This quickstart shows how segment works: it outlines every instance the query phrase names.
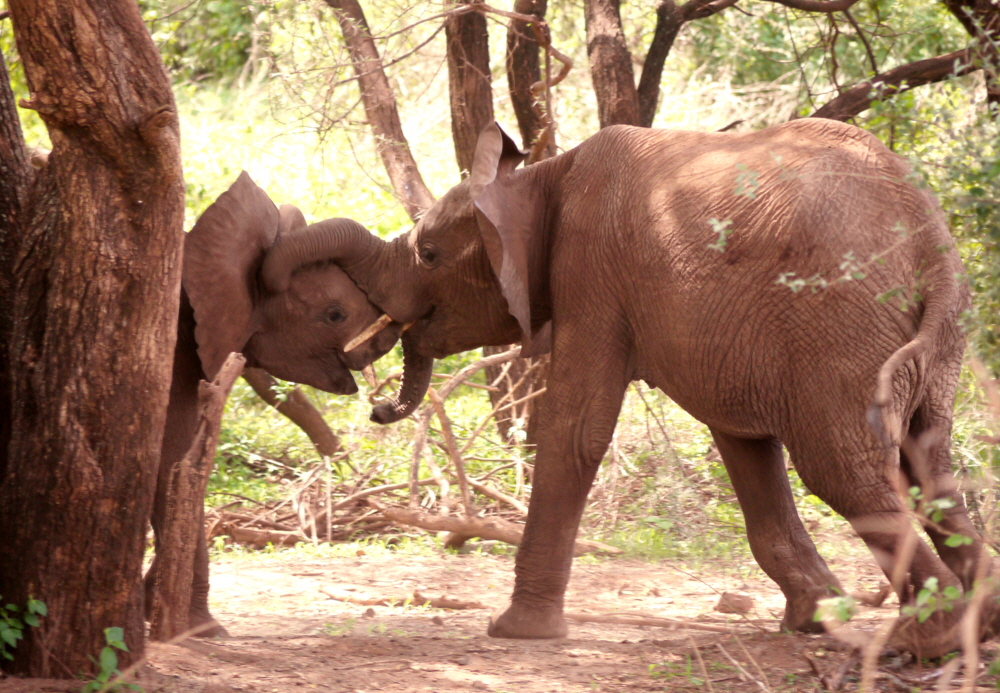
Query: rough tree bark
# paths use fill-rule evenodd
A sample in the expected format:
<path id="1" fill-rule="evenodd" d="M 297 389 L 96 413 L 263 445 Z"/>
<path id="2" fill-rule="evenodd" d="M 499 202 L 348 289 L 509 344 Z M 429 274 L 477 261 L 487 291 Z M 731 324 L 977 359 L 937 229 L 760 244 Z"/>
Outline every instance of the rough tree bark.
<path id="1" fill-rule="evenodd" d="M 377 142 L 376 146 L 397 196 L 411 218 L 415 220 L 434 203 L 434 198 L 425 184 L 410 151 L 402 128 L 395 97 L 384 71 L 381 58 L 358 0 L 326 0 L 327 4 L 334 10 L 355 69 L 367 118 Z"/>
<path id="2" fill-rule="evenodd" d="M 10 421 L 4 473 L 0 481 L 0 590 L 6 602 L 23 603 L 29 596 L 46 602 L 49 615 L 19 643 L 11 670 L 32 675 L 69 677 L 95 669 L 88 656 L 101 651 L 105 627 L 122 626 L 130 651 L 120 656 L 123 666 L 143 654 L 142 560 L 163 432 L 177 321 L 184 198 L 177 118 L 169 82 L 135 3 L 128 0 L 9 0 L 9 8 L 31 95 L 27 102 L 44 120 L 54 146 L 50 158 L 25 196 L 6 240 L 0 275 L 9 281 L 0 310 L 7 352 L 3 370 L 9 384 L 2 407 Z M 7 107 L 0 120 L 17 122 L 17 116 Z M 4 146 L 5 165 L 20 170 Z"/>
<path id="3" fill-rule="evenodd" d="M 531 92 L 531 86 L 542 79 L 538 41 L 529 23 L 515 18 L 508 27 L 506 65 L 510 97 L 522 139 L 524 149 L 529 149 L 535 143 L 544 127 L 544 123 L 533 107 L 535 98 Z M 536 16 L 540 20 L 544 19 L 547 7 L 547 0 L 515 0 L 514 12 Z M 543 158 L 547 158 L 555 154 L 554 142 L 550 141 Z"/>
<path id="4" fill-rule="evenodd" d="M 595 93 L 597 97 L 600 128 L 615 124 L 640 125 L 638 93 L 636 88 L 630 53 L 625 40 L 620 17 L 620 0 L 585 0 L 585 20 L 587 36 L 587 50 Z"/>
<path id="5" fill-rule="evenodd" d="M 464 14 L 450 16 L 445 23 L 451 116 L 451 126 L 457 161 L 462 177 L 466 177 L 471 169 L 479 133 L 494 120 L 486 16 L 479 12 L 468 12 Z M 456 4 L 468 4 L 467 0 L 459 0 Z"/>
<path id="6" fill-rule="evenodd" d="M 27 198 L 28 188 L 33 177 L 33 171 L 17 117 L 15 100 L 11 89 L 5 61 L 0 53 L 0 270 L 11 267 L 12 244 L 17 238 L 16 224 Z M 0 304 L 0 480 L 4 479 L 7 462 L 7 451 L 11 429 L 9 377 L 6 366 L 9 362 L 6 337 L 9 333 L 9 317 Z M 8 271 L 0 271 L 0 303 L 10 293 L 10 277 Z"/>

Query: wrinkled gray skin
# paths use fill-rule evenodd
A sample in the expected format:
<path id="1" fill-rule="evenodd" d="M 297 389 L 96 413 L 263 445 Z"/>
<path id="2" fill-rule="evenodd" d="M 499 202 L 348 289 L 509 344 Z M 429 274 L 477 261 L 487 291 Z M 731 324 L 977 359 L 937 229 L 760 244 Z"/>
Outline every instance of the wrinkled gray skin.
<path id="1" fill-rule="evenodd" d="M 964 343 L 957 321 L 969 298 L 959 279 L 961 265 L 936 200 L 909 182 L 909 167 L 872 136 L 852 126 L 825 120 L 803 119 L 754 133 L 701 133 L 610 127 L 560 156 L 516 171 L 524 156 L 496 125 L 483 131 L 470 177 L 447 193 L 405 237 L 392 241 L 317 227 L 311 243 L 279 243 L 261 270 L 266 284 L 280 290 L 296 267 L 323 258 L 335 259 L 374 303 L 399 322 L 418 321 L 402 338 L 408 366 L 400 401 L 374 410 L 373 419 L 388 423 L 411 411 L 421 397 L 432 359 L 475 347 L 521 341 L 532 350 L 545 350 L 544 324 L 551 321 L 551 368 L 538 422 L 535 480 L 510 606 L 491 621 L 489 633 L 497 637 L 548 638 L 566 635 L 562 601 L 570 572 L 574 536 L 596 471 L 609 444 L 627 385 L 638 378 L 660 389 L 711 429 L 743 510 L 753 556 L 786 595 L 785 629 L 814 630 L 815 603 L 840 588 L 797 516 L 780 448 L 784 443 L 804 484 L 852 523 L 889 577 L 909 520 L 894 484 L 923 485 L 927 499 L 950 497 L 955 503 L 937 526 L 925 528 L 937 552 L 920 539 L 910 569 L 896 588 L 905 605 L 931 575 L 944 587 L 969 588 L 982 548 L 950 471 L 949 444 L 952 406 Z M 895 635 L 896 645 L 931 656 L 957 648 L 961 609 L 937 613 L 921 626 L 905 618 Z M 950 549 L 944 542 L 951 531 L 973 538 L 972 544 Z M 811 279 L 811 287 L 795 292 L 776 280 Z M 912 301 L 904 311 L 898 299 L 878 300 L 895 289 Z M 837 281 L 853 269 L 864 277 Z"/>
<path id="2" fill-rule="evenodd" d="M 288 204 L 279 210 L 244 171 L 229 190 L 209 207 L 186 237 L 182 297 L 171 389 L 152 523 L 159 542 L 166 511 L 166 495 L 172 469 L 190 447 L 197 424 L 198 382 L 214 378 L 229 352 L 243 352 L 249 367 L 263 368 L 274 376 L 337 394 L 353 394 L 358 389 L 349 369 L 360 370 L 387 352 L 399 337 L 400 325 L 393 323 L 346 355 L 341 348 L 381 315 L 340 268 L 328 261 L 303 267 L 291 277 L 286 291 L 271 292 L 260 284 L 259 268 L 276 237 L 293 237 L 308 230 L 302 212 Z M 208 610 L 209 573 L 207 544 L 199 541 L 196 554 L 189 627 L 212 624 L 202 635 L 225 634 Z M 146 576 L 147 595 L 155 589 L 156 560 Z M 329 219 L 328 225 L 352 227 L 354 221 Z"/>

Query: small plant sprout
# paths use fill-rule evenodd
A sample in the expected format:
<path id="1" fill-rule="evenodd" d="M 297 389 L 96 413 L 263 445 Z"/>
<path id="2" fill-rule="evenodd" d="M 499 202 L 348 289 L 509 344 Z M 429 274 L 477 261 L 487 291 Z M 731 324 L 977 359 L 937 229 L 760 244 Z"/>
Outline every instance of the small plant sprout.
<path id="1" fill-rule="evenodd" d="M 841 594 L 836 596 L 817 601 L 817 609 L 814 615 L 813 620 L 834 628 L 850 620 L 857 612 L 857 606 L 853 596 Z"/>
<path id="2" fill-rule="evenodd" d="M 99 672 L 93 680 L 86 683 L 80 693 L 103 693 L 107 691 L 120 691 L 124 689 L 136 691 L 143 691 L 141 687 L 135 684 L 117 683 L 111 683 L 113 677 L 121 676 L 118 667 L 118 659 L 115 649 L 128 652 L 128 648 L 123 640 L 124 632 L 121 627 L 111 627 L 104 630 L 107 645 L 101 650 L 98 661 L 91 657 L 90 658 L 99 668 Z"/>
<path id="3" fill-rule="evenodd" d="M 43 602 L 29 597 L 23 611 L 16 605 L 11 603 L 0 605 L 0 659 L 13 660 L 12 650 L 17 646 L 18 641 L 22 639 L 24 630 L 27 626 L 34 627 L 39 627 L 39 616 L 47 616 L 47 607 Z"/>
<path id="4" fill-rule="evenodd" d="M 943 591 L 939 589 L 939 578 L 931 576 L 925 581 L 923 588 L 919 591 L 915 604 L 904 606 L 901 611 L 905 616 L 916 616 L 918 621 L 922 623 L 939 610 L 951 612 L 956 604 L 962 597 L 961 591 L 953 586 L 945 587 Z"/>
<path id="5" fill-rule="evenodd" d="M 714 217 L 707 220 L 717 237 L 716 242 L 708 244 L 708 248 L 720 252 L 724 252 L 726 247 L 728 237 L 733 232 L 731 220 L 720 220 Z"/>

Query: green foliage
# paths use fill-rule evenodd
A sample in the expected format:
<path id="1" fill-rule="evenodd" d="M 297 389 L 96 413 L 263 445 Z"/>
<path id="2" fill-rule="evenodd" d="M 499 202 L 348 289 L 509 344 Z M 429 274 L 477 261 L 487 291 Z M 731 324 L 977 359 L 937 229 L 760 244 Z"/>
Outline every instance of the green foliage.
<path id="1" fill-rule="evenodd" d="M 80 693 L 104 693 L 110 691 L 120 691 L 126 689 L 141 692 L 142 688 L 135 684 L 113 683 L 112 679 L 121 675 L 118 666 L 118 658 L 115 650 L 129 652 L 128 648 L 123 640 L 124 634 L 123 629 L 119 627 L 111 627 L 104 630 L 106 645 L 101 651 L 98 659 L 90 658 L 99 668 L 97 676 L 92 680 L 86 683 Z"/>
<path id="2" fill-rule="evenodd" d="M 254 18 L 258 10 L 253 3 L 247 3 L 236 0 L 211 0 L 192 3 L 187 0 L 139 0 L 140 11 L 167 68 L 175 81 L 186 80 L 197 81 L 231 79 L 238 75 L 248 59 L 254 31 Z"/>
<path id="3" fill-rule="evenodd" d="M 7 660 L 14 660 L 12 650 L 16 648 L 18 641 L 22 639 L 25 627 L 39 627 L 39 617 L 47 616 L 47 608 L 44 602 L 29 597 L 23 610 L 11 602 L 5 605 L 0 604 L 0 658 Z"/>
<path id="4" fill-rule="evenodd" d="M 836 624 L 843 624 L 850 620 L 857 612 L 857 606 L 856 602 L 852 596 L 848 594 L 839 594 L 839 595 L 823 599 L 817 601 L 817 609 L 812 619 L 817 622 L 828 622 Z"/>
<path id="5" fill-rule="evenodd" d="M 922 623 L 939 610 L 950 612 L 962 598 L 961 590 L 953 586 L 948 586 L 939 591 L 939 582 L 937 577 L 930 577 L 925 580 L 923 588 L 919 591 L 915 604 L 903 606 L 901 610 L 904 616 L 917 616 L 918 622 Z"/>

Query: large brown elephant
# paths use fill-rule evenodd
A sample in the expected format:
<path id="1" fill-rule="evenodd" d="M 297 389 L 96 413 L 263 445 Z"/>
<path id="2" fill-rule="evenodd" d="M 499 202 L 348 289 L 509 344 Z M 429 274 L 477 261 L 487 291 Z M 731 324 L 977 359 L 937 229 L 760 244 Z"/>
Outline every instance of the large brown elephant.
<path id="1" fill-rule="evenodd" d="M 261 283 L 258 270 L 276 238 L 290 238 L 309 231 L 302 213 L 290 204 L 278 208 L 244 171 L 233 185 L 206 210 L 185 239 L 182 296 L 172 382 L 152 522 L 157 541 L 161 540 L 166 509 L 166 495 L 172 469 L 190 447 L 197 423 L 198 382 L 213 379 L 230 352 L 243 352 L 249 367 L 259 367 L 280 378 L 309 385 L 336 394 L 353 394 L 358 389 L 349 369 L 360 370 L 390 350 L 398 338 L 401 325 L 391 324 L 346 354 L 343 348 L 381 315 L 339 267 L 327 262 L 299 270 L 281 292 L 268 291 Z M 211 624 L 201 635 L 225 633 L 208 609 L 209 573 L 207 544 L 203 541 L 197 547 L 189 622 L 190 628 Z M 156 584 L 157 563 L 155 559 L 146 577 L 147 604 Z M 325 222 L 324 228 L 358 226 L 352 220 L 336 219 Z"/>
<path id="2" fill-rule="evenodd" d="M 373 420 L 390 423 L 411 412 L 424 394 L 433 359 L 476 347 L 517 341 L 536 353 L 552 345 L 548 389 L 539 411 L 535 476 L 511 604 L 490 621 L 491 636 L 547 639 L 567 634 L 562 612 L 574 538 L 590 486 L 612 436 L 626 387 L 639 378 L 657 387 L 710 428 L 737 493 L 755 560 L 786 594 L 785 629 L 812 630 L 817 600 L 839 591 L 839 582 L 820 557 L 797 515 L 780 448 L 784 443 L 805 485 L 851 522 L 889 576 L 909 520 L 896 483 L 923 486 L 930 499 L 949 497 L 955 504 L 927 532 L 938 553 L 920 540 L 905 580 L 896 586 L 905 605 L 931 576 L 944 587 L 970 588 L 982 547 L 950 472 L 949 443 L 953 399 L 964 344 L 957 317 L 968 304 L 961 264 L 939 207 L 931 194 L 915 185 L 907 164 L 865 131 L 836 121 L 805 119 L 750 133 L 700 133 L 611 126 L 563 155 L 518 170 L 525 156 L 496 125 L 482 132 L 470 176 L 447 193 L 407 235 L 388 243 L 360 231 L 316 224 L 309 235 L 278 240 L 261 270 L 267 287 L 282 292 L 298 267 L 334 259 L 377 306 L 397 321 L 416 324 L 402 336 L 407 369 L 398 401 L 374 409 Z M 899 642 L 928 656 L 957 647 L 960 607 L 900 630 Z M 950 532 L 966 535 L 972 543 L 954 547 L 945 544 Z"/>

